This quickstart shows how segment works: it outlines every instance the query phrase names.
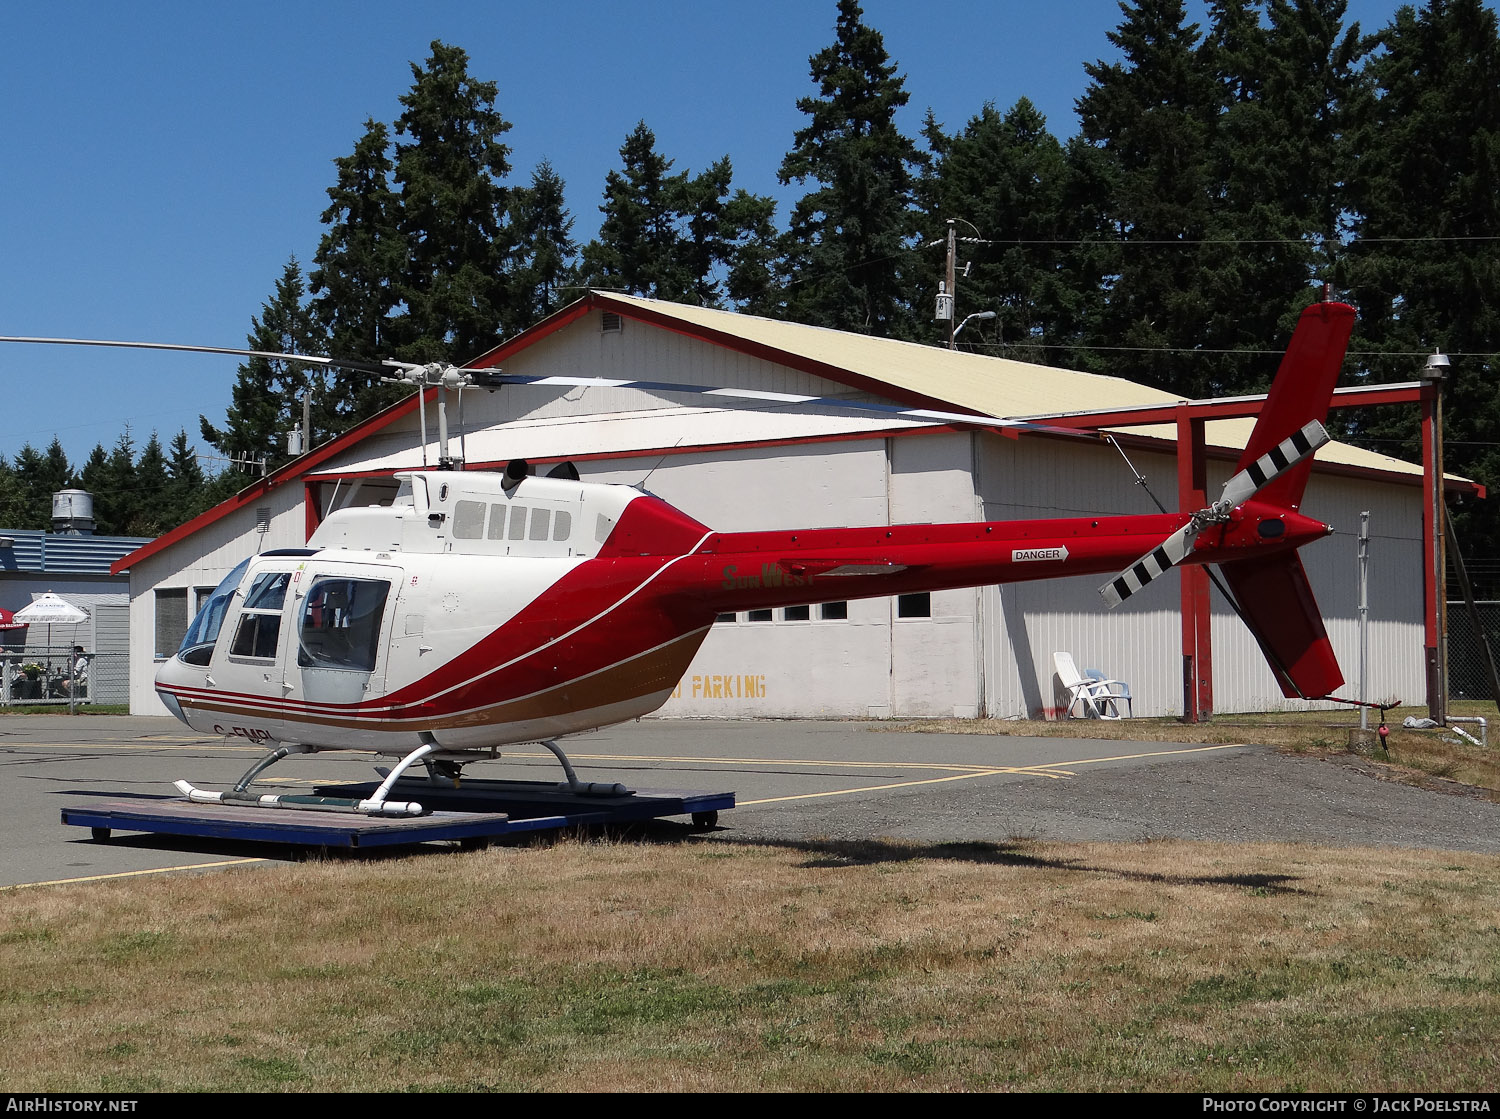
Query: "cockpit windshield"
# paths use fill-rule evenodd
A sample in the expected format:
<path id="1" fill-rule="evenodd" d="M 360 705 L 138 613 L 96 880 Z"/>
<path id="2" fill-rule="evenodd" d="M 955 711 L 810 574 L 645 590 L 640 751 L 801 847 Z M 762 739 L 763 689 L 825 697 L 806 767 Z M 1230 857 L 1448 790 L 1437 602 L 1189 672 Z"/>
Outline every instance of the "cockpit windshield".
<path id="1" fill-rule="evenodd" d="M 230 601 L 238 588 L 250 563 L 248 558 L 232 570 L 207 598 L 188 629 L 177 653 L 178 657 L 186 663 L 196 665 L 208 665 Z"/>

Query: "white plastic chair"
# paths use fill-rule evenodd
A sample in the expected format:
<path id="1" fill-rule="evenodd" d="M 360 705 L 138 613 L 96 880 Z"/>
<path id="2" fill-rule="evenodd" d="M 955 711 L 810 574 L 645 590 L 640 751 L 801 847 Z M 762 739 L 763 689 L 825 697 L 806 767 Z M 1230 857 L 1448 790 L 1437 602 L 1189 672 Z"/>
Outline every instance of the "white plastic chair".
<path id="1" fill-rule="evenodd" d="M 1086 676 L 1098 684 L 1115 689 L 1113 695 L 1116 700 L 1123 700 L 1126 708 L 1125 717 L 1133 717 L 1132 698 L 1129 685 L 1123 681 L 1109 680 L 1101 669 L 1089 668 L 1084 670 Z M 1118 701 L 1115 706 L 1118 711 Z"/>
<path id="2" fill-rule="evenodd" d="M 1078 670 L 1071 652 L 1054 652 L 1054 660 L 1057 676 L 1067 691 L 1069 700 L 1066 710 L 1069 717 L 1092 717 L 1102 719 L 1120 719 L 1119 701 L 1123 699 L 1128 700 L 1128 686 L 1117 680 L 1091 678 Z M 1082 705 L 1083 716 L 1074 716 L 1074 708 Z M 1114 691 L 1117 685 L 1122 691 Z"/>

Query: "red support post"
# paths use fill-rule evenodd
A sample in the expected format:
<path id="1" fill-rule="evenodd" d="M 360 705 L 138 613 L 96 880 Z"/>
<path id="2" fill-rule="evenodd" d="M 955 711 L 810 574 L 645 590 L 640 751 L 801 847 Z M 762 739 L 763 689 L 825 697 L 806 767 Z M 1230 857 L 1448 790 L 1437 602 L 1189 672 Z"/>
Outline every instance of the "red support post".
<path id="1" fill-rule="evenodd" d="M 1209 720 L 1213 714 L 1210 583 L 1206 570 L 1198 565 L 1181 564 L 1178 568 L 1180 576 L 1182 654 L 1184 670 L 1184 722 L 1195 723 Z M 1206 487 L 1205 420 L 1196 417 L 1185 402 L 1177 410 L 1177 443 L 1178 505 L 1181 512 L 1195 512 L 1208 506 Z"/>
<path id="2" fill-rule="evenodd" d="M 1423 533 L 1424 648 L 1429 716 L 1439 723 L 1446 723 L 1446 651 L 1444 647 L 1445 624 L 1443 501 L 1441 429 L 1441 380 L 1424 380 L 1421 395 L 1422 460 L 1424 485 Z"/>

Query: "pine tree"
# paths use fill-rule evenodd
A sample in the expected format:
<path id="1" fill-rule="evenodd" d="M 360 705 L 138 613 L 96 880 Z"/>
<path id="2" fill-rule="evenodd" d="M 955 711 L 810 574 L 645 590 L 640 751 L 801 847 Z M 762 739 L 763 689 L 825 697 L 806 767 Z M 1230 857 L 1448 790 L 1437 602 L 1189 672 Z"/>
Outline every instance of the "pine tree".
<path id="1" fill-rule="evenodd" d="M 166 510 L 166 519 L 174 526 L 185 523 L 209 507 L 208 481 L 184 430 L 180 430 L 173 439 L 168 449 L 167 470 L 169 477 L 164 503 Z"/>
<path id="2" fill-rule="evenodd" d="M 11 468 L 10 463 L 0 456 L 0 528 L 22 528 L 26 512 L 26 494 L 23 486 L 15 471 Z"/>
<path id="3" fill-rule="evenodd" d="M 655 298 L 684 301 L 692 284 L 682 265 L 675 204 L 686 174 L 670 175 L 673 161 L 657 152 L 654 132 L 641 120 L 618 149 L 624 166 L 607 174 L 599 237 L 584 248 L 583 269 L 590 285 Z"/>
<path id="4" fill-rule="evenodd" d="M 656 150 L 654 132 L 641 120 L 620 149 L 624 168 L 608 173 L 600 236 L 584 248 L 582 271 L 589 285 L 702 306 L 722 306 L 726 293 L 736 301 L 752 298 L 767 285 L 766 264 L 775 235 L 771 223 L 774 201 L 731 189 L 733 170 L 727 155 L 696 176 L 687 171 L 671 174 L 672 162 Z"/>
<path id="5" fill-rule="evenodd" d="M 970 265 L 969 275 L 958 282 L 958 319 L 979 311 L 996 311 L 998 318 L 987 330 L 1004 347 L 990 352 L 1042 363 L 1056 363 L 1065 357 L 1059 347 L 1076 341 L 1082 333 L 1090 286 L 1079 277 L 1076 241 L 1083 231 L 1067 204 L 1072 170 L 1064 148 L 1047 129 L 1044 116 L 1024 97 L 1004 116 L 989 104 L 956 135 L 948 137 L 929 112 L 924 130 L 933 158 L 918 187 L 927 236 L 938 237 L 951 217 L 966 237 L 976 229 L 989 244 L 961 244 L 960 259 Z M 932 307 L 941 270 L 933 267 L 920 286 L 919 307 Z M 978 330 L 958 339 L 959 346 L 976 343 Z"/>
<path id="6" fill-rule="evenodd" d="M 1090 85 L 1078 103 L 1082 137 L 1097 148 L 1110 165 L 1105 179 L 1112 191 L 1107 209 L 1117 242 L 1112 281 L 1095 335 L 1101 344 L 1132 349 L 1115 353 L 1108 372 L 1193 396 L 1209 395 L 1213 376 L 1198 356 L 1181 352 L 1197 346 L 1211 308 L 1202 288 L 1198 245 L 1209 232 L 1211 208 L 1210 139 L 1220 100 L 1213 81 L 1199 62 L 1197 25 L 1186 22 L 1183 0 L 1142 0 L 1133 6 L 1122 3 L 1123 23 L 1107 36 L 1124 54 L 1124 62 L 1087 64 Z"/>
<path id="7" fill-rule="evenodd" d="M 55 436 L 46 452 L 39 452 L 29 443 L 24 445 L 15 458 L 14 475 L 21 493 L 20 522 L 12 527 L 31 529 L 50 529 L 52 509 L 51 497 L 56 491 L 72 487 L 75 483 L 73 473 L 59 440 Z"/>
<path id="8" fill-rule="evenodd" d="M 409 257 L 396 292 L 407 312 L 396 321 L 400 357 L 410 361 L 466 360 L 490 348 L 515 325 L 518 316 L 506 286 L 505 265 L 513 250 L 513 232 L 505 220 L 509 203 L 503 181 L 509 172 L 508 149 L 499 139 L 511 127 L 494 108 L 497 85 L 469 76 L 467 53 L 435 40 L 425 68 L 412 64 L 414 85 L 400 100 L 405 109 L 395 124 L 397 140 L 394 177 L 401 190 L 399 228 Z"/>
<path id="9" fill-rule="evenodd" d="M 1438 347 L 1454 355 L 1444 397 L 1446 468 L 1493 487 L 1500 483 L 1500 401 L 1494 389 L 1500 370 L 1495 344 L 1500 335 L 1500 216 L 1500 41 L 1495 13 L 1476 0 L 1431 0 L 1423 9 L 1403 8 L 1377 36 L 1379 48 L 1367 66 L 1377 91 L 1357 129 L 1350 195 L 1360 237 L 1350 249 L 1350 284 L 1361 315 L 1352 349 L 1363 354 L 1364 373 L 1372 380 L 1408 381 L 1421 372 L 1422 354 Z M 1416 412 L 1385 408 L 1357 418 L 1351 433 L 1384 451 L 1415 459 L 1419 445 Z M 1465 550 L 1490 555 L 1500 548 L 1500 521 L 1483 503 L 1461 510 L 1456 518 Z"/>
<path id="10" fill-rule="evenodd" d="M 266 462 L 266 470 L 273 470 L 290 458 L 286 451 L 286 433 L 303 425 L 302 392 L 311 392 L 312 446 L 318 445 L 337 430 L 337 419 L 330 400 L 329 377 L 320 367 L 255 356 L 239 366 L 225 425 L 219 429 L 200 416 L 203 440 L 229 456 Z M 326 341 L 305 301 L 305 291 L 300 267 L 294 257 L 284 268 L 272 298 L 262 305 L 262 315 L 253 318 L 247 348 L 256 351 L 322 355 Z M 245 466 L 242 474 L 259 475 L 259 467 Z"/>
<path id="11" fill-rule="evenodd" d="M 119 535 L 123 529 L 115 523 L 112 515 L 113 495 L 109 473 L 109 455 L 101 443 L 96 443 L 80 472 L 81 487 L 94 495 L 95 531 L 101 535 Z"/>
<path id="12" fill-rule="evenodd" d="M 1358 91 L 1355 65 L 1361 52 L 1358 28 L 1343 29 L 1344 0 L 1271 0 L 1263 22 L 1247 0 L 1222 0 L 1214 6 L 1214 25 L 1200 52 L 1217 85 L 1221 110 L 1210 139 L 1208 169 L 1213 204 L 1205 232 L 1210 242 L 1198 251 L 1199 283 L 1208 303 L 1200 341 L 1206 350 L 1263 350 L 1291 332 L 1299 312 L 1314 297 L 1313 280 L 1328 278 L 1341 227 L 1347 118 Z M 1252 392 L 1264 388 L 1270 372 L 1262 362 L 1232 354 L 1202 359 L 1212 392 Z"/>
<path id="13" fill-rule="evenodd" d="M 135 446 L 131 431 L 127 425 L 109 454 L 100 473 L 95 497 L 96 513 L 104 511 L 110 534 L 133 535 L 136 528 L 141 527 L 146 510 L 137 485 Z"/>
<path id="14" fill-rule="evenodd" d="M 575 221 L 566 207 L 564 182 L 545 158 L 534 170 L 530 186 L 512 190 L 510 220 L 517 242 L 511 270 L 517 310 L 521 317 L 514 325 L 519 329 L 528 326 L 549 314 L 564 302 L 564 290 L 576 282 L 575 262 L 579 248 L 570 235 Z"/>
<path id="15" fill-rule="evenodd" d="M 375 361 L 392 355 L 391 316 L 397 300 L 397 279 L 407 259 L 407 248 L 398 229 L 398 200 L 389 182 L 392 169 L 386 126 L 370 119 L 351 156 L 335 159 L 339 179 L 327 192 L 331 202 L 320 219 L 328 228 L 321 239 L 308 280 L 313 314 L 328 339 L 328 353 L 337 357 Z M 330 407 L 340 427 L 349 428 L 393 401 L 401 394 L 370 372 L 336 368 L 331 375 Z"/>
<path id="16" fill-rule="evenodd" d="M 886 52 L 881 34 L 866 24 L 857 0 L 839 0 L 835 43 L 809 58 L 812 76 L 820 95 L 799 99 L 798 108 L 810 119 L 794 136 L 794 149 L 782 160 L 779 181 L 817 184 L 795 204 L 784 239 L 785 313 L 797 321 L 884 336 L 908 336 L 915 328 L 911 307 L 916 227 L 914 208 L 915 172 L 923 162 L 915 144 L 896 127 L 895 113 L 909 101 L 903 79 Z"/>
<path id="17" fill-rule="evenodd" d="M 774 222 L 776 204 L 773 199 L 737 188 L 724 205 L 722 211 L 720 237 L 724 259 L 724 294 L 743 314 L 770 315 L 780 306 L 782 296 L 774 274 L 778 248 L 778 237 Z"/>

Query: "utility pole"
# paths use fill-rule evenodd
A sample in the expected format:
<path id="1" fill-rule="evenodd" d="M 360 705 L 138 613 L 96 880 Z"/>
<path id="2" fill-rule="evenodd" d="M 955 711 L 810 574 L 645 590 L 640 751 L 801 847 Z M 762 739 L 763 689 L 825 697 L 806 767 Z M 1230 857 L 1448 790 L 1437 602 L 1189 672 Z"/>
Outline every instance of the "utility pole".
<path id="1" fill-rule="evenodd" d="M 954 349 L 954 325 L 956 317 L 956 232 L 954 219 L 947 219 L 946 289 L 950 300 L 947 321 L 947 346 L 950 350 Z"/>

